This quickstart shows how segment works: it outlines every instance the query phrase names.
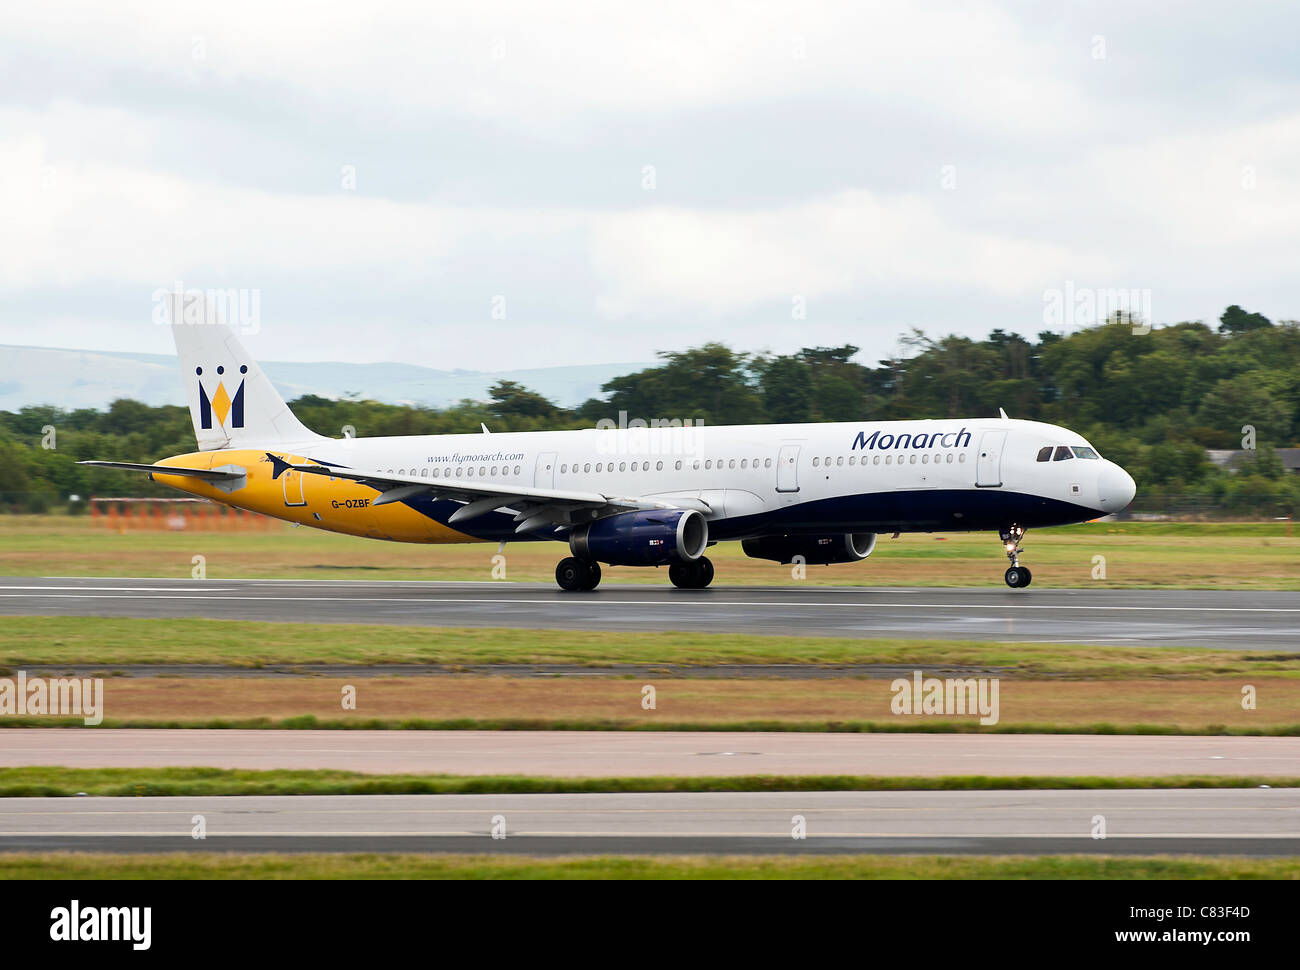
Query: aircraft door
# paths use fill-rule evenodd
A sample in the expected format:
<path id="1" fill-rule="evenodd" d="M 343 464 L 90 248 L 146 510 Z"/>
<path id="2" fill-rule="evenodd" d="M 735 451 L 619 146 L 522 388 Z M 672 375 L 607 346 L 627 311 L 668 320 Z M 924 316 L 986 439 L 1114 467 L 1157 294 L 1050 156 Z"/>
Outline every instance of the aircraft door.
<path id="1" fill-rule="evenodd" d="M 1001 467 L 1001 459 L 1007 435 L 1006 431 L 984 431 L 980 440 L 977 468 L 976 487 L 998 487 L 1002 486 Z"/>
<path id="2" fill-rule="evenodd" d="M 534 480 L 534 487 L 551 489 L 555 487 L 554 483 L 558 453 L 552 452 L 539 454 L 536 465 Z"/>
<path id="3" fill-rule="evenodd" d="M 284 501 L 285 507 L 302 507 L 307 505 L 304 492 L 305 477 L 303 473 L 287 470 L 281 474 Z M 289 463 L 298 464 L 304 463 L 305 459 L 298 456 L 287 456 Z"/>
<path id="4" fill-rule="evenodd" d="M 782 446 L 779 451 L 777 472 L 776 491 L 791 493 L 799 491 L 797 476 L 798 459 L 801 448 L 799 444 L 788 444 Z"/>

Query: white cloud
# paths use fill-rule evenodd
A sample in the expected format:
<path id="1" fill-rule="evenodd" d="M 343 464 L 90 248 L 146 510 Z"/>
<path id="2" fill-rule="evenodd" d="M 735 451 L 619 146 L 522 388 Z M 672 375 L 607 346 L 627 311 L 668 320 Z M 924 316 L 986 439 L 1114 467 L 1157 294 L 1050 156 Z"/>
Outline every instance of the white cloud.
<path id="1" fill-rule="evenodd" d="M 463 4 L 387 3 L 345 4 L 232 0 L 218 7 L 153 0 L 114 5 L 111 13 L 92 0 L 22 6 L 6 18 L 5 35 L 24 46 L 59 49 L 87 67 L 100 65 L 145 72 L 189 84 L 261 81 L 305 95 L 312 101 L 393 114 L 439 109 L 526 126 L 565 126 L 584 112 L 655 111 L 738 103 L 831 90 L 846 98 L 876 97 L 963 117 L 966 124 L 1004 129 L 1028 125 L 1054 128 L 1083 121 L 1088 105 L 1055 71 L 1060 54 L 992 3 L 954 1 L 925 4 L 815 0 L 795 4 L 749 0 L 715 3 L 669 0 L 631 9 L 581 0 L 556 0 L 541 7 L 529 0 L 488 0 Z"/>
<path id="2" fill-rule="evenodd" d="M 610 316 L 668 314 L 685 311 L 727 314 L 772 301 L 789 304 L 796 295 L 807 299 L 888 286 L 956 286 L 1008 295 L 1040 288 L 1078 263 L 1062 247 L 960 228 L 947 222 L 935 202 L 915 197 L 882 198 L 868 192 L 854 191 L 794 206 L 764 211 L 730 212 L 656 208 L 595 217 L 592 249 L 597 275 L 604 287 L 598 306 Z"/>
<path id="3" fill-rule="evenodd" d="M 1215 316 L 1231 301 L 1283 317 L 1300 315 L 1300 116 L 1295 113 L 1296 72 L 1275 40 L 1250 37 L 1246 17 L 1176 20 L 1120 4 L 1051 15 L 1009 3 L 685 2 L 633 7 L 562 0 L 543 6 L 516 0 L 461 4 L 182 3 L 132 0 L 111 7 L 71 0 L 15 7 L 0 30 L 0 341 L 40 342 L 43 330 L 104 348 L 139 349 L 134 297 L 168 285 L 273 287 L 263 304 L 281 314 L 276 356 L 438 355 L 439 366 L 481 367 L 583 359 L 643 359 L 654 350 L 712 338 L 751 348 L 758 340 L 889 341 L 913 322 L 975 334 L 997 325 L 1033 332 L 1045 286 L 1151 287 L 1160 321 Z M 1272 52 L 1268 67 L 1205 54 L 1218 49 Z M 511 317 L 483 330 L 490 296 L 507 294 Z M 805 329 L 788 334 L 792 297 L 810 301 Z M 636 178 L 646 161 L 661 167 L 657 191 L 641 193 Z M 360 163 L 360 191 L 337 187 L 340 164 Z M 1106 61 L 1090 60 L 1092 34 L 1108 37 Z M 956 190 L 939 190 L 939 167 L 953 163 Z M 1188 59 L 1198 64 L 1194 92 L 1183 81 Z"/>

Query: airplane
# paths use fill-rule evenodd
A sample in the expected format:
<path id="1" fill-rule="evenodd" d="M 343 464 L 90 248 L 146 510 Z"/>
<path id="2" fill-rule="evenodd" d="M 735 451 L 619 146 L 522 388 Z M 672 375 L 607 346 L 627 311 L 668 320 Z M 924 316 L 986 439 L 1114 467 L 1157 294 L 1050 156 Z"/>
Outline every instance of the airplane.
<path id="1" fill-rule="evenodd" d="M 706 548 L 719 542 L 740 541 L 746 556 L 775 562 L 824 565 L 862 561 L 873 553 L 878 533 L 996 531 L 1010 564 L 1003 579 L 1013 590 L 1029 587 L 1033 574 L 1019 562 L 1025 530 L 1083 522 L 1124 510 L 1135 496 L 1135 482 L 1121 466 L 1104 458 L 1082 436 L 1060 426 L 1025 420 L 983 418 L 700 427 L 695 425 L 501 433 L 327 438 L 302 426 L 228 325 L 189 313 L 179 299 L 172 307 L 170 324 L 188 392 L 198 451 L 148 464 L 87 460 L 80 464 L 138 471 L 180 491 L 305 526 L 362 537 L 414 543 L 549 541 L 566 543 L 569 553 L 556 565 L 556 583 L 565 591 L 593 591 L 601 581 L 601 566 L 668 567 L 669 581 L 680 589 L 705 589 L 715 576 Z"/>

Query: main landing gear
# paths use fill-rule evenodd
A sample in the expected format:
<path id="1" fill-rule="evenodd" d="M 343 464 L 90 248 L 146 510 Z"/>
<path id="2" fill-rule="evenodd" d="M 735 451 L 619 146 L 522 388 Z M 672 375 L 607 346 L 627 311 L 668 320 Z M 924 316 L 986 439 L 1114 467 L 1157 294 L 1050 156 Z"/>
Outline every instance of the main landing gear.
<path id="1" fill-rule="evenodd" d="M 590 591 L 595 589 L 601 581 L 601 567 L 597 561 L 568 557 L 558 563 L 555 573 L 556 582 L 564 591 Z M 714 577 L 714 566 L 709 559 L 703 557 L 690 562 L 669 565 L 669 577 L 674 586 L 680 589 L 703 589 L 709 586 Z"/>
<path id="2" fill-rule="evenodd" d="M 597 587 L 601 579 L 601 569 L 599 563 L 592 560 L 585 560 L 574 557 L 566 557 L 557 565 L 555 574 L 557 583 L 561 589 L 568 591 L 591 591 Z"/>
<path id="3" fill-rule="evenodd" d="M 1004 574 L 1004 578 L 1007 585 L 1012 588 L 1024 588 L 1029 586 L 1032 580 L 1032 574 L 1029 569 L 1019 564 L 1019 555 L 1022 550 L 1020 542 L 1025 532 L 1023 527 L 1014 525 L 1001 531 L 1000 536 L 1003 542 L 1007 556 L 1011 564 Z"/>
<path id="4" fill-rule="evenodd" d="M 694 561 L 682 563 L 674 563 L 669 566 L 669 577 L 673 585 L 680 589 L 703 589 L 709 586 L 714 577 L 714 566 L 708 558 L 702 557 Z"/>

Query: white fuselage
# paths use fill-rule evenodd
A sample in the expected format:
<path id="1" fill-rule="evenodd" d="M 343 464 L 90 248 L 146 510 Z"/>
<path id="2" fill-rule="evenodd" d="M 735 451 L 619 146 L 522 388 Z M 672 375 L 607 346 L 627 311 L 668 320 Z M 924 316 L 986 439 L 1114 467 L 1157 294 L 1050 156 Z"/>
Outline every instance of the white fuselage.
<path id="1" fill-rule="evenodd" d="M 300 445 L 306 458 L 346 468 L 364 468 L 439 481 L 454 480 L 595 492 L 608 496 L 696 502 L 709 520 L 711 537 L 727 539 L 777 532 L 993 530 L 1016 523 L 1025 527 L 1082 521 L 1122 509 L 1133 497 L 1133 480 L 1115 464 L 1099 457 L 1037 461 L 1043 448 L 1090 449 L 1081 435 L 1051 424 L 1007 419 L 952 420 L 626 429 L 314 440 Z M 507 516 L 495 516 L 476 523 L 467 531 L 481 538 L 517 537 Z M 442 520 L 455 503 L 427 502 L 429 514 Z"/>

